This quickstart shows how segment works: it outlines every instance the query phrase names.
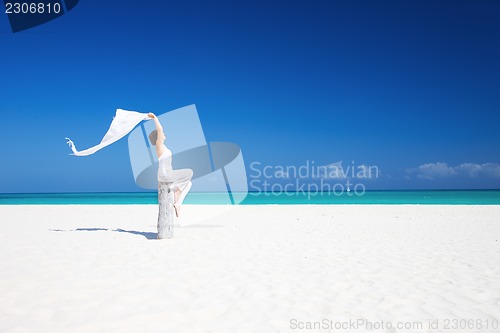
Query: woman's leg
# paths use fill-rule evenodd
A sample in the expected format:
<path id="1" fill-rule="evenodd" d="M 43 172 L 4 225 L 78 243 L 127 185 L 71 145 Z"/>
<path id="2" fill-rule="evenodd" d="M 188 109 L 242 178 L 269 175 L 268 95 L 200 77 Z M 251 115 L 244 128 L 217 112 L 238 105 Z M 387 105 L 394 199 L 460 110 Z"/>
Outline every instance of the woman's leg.
<path id="1" fill-rule="evenodd" d="M 175 192 L 174 193 L 175 198 L 174 205 L 178 217 L 180 211 L 180 207 L 182 204 L 184 199 L 188 193 L 192 185 L 191 180 L 194 172 L 190 169 L 178 169 L 173 171 L 169 173 L 167 180 L 172 183 Z"/>
<path id="2" fill-rule="evenodd" d="M 177 203 L 179 198 L 182 191 L 178 188 L 176 188 L 174 194 L 174 203 Z"/>
<path id="3" fill-rule="evenodd" d="M 190 189 L 191 189 L 192 183 L 191 181 L 188 181 L 187 185 L 182 189 L 178 198 L 175 204 L 182 205 L 183 202 Z"/>

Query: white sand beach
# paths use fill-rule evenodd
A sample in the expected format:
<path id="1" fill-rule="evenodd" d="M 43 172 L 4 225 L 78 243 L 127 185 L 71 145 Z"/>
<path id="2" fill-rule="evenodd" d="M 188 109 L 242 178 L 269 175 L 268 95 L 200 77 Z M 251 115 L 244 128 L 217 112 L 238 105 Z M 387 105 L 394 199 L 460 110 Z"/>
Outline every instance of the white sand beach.
<path id="1" fill-rule="evenodd" d="M 153 205 L 30 205 L 24 206 L 0 206 L 0 333 L 40 332 L 218 332 L 363 332 L 368 328 L 372 332 L 500 332 L 500 206 L 351 205 L 275 205 L 226 207 L 222 206 L 187 205 L 183 207 L 182 226 L 176 225 L 174 239 L 156 240 L 157 206 Z M 227 211 L 202 222 L 200 217 L 214 215 L 223 210 Z"/>

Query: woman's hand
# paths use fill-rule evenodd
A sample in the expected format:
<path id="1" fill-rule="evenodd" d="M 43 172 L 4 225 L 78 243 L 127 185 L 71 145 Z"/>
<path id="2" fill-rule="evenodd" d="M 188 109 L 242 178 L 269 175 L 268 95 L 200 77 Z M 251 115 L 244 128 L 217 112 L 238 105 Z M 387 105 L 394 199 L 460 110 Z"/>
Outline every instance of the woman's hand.
<path id="1" fill-rule="evenodd" d="M 148 113 L 148 117 L 150 117 L 152 119 L 156 118 L 155 114 L 151 113 Z"/>

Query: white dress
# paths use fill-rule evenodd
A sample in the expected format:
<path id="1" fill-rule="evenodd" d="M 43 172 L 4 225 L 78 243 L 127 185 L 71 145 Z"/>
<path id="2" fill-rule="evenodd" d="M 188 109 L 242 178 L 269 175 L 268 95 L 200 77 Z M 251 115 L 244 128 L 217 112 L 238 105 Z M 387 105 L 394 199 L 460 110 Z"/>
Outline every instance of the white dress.
<path id="1" fill-rule="evenodd" d="M 159 163 L 158 174 L 158 181 L 160 184 L 165 183 L 174 190 L 179 189 L 182 191 L 180 196 L 177 201 L 177 204 L 181 205 L 185 197 L 189 191 L 192 185 L 191 181 L 193 174 L 193 169 L 181 169 L 173 170 L 172 165 L 172 153 L 169 149 L 165 147 L 165 151 L 163 153 L 158 159 Z"/>

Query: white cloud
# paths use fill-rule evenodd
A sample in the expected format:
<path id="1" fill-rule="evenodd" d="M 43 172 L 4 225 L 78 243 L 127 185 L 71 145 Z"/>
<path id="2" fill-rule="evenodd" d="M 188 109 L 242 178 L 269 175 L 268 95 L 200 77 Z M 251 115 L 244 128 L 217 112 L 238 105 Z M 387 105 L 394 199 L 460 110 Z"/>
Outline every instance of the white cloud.
<path id="1" fill-rule="evenodd" d="M 405 172 L 408 176 L 414 176 L 417 178 L 430 180 L 453 177 L 472 178 L 500 178 L 500 164 L 492 163 L 479 164 L 473 163 L 465 163 L 455 166 L 449 166 L 445 163 L 441 162 L 429 163 L 421 165 L 416 168 L 406 169 Z"/>
<path id="2" fill-rule="evenodd" d="M 289 173 L 283 170 L 279 169 L 275 171 L 274 176 L 274 177 L 279 178 L 290 178 Z"/>
<path id="3" fill-rule="evenodd" d="M 342 161 L 336 161 L 338 162 L 334 162 L 327 165 L 319 166 L 318 165 L 316 175 L 318 178 L 329 179 L 343 179 L 347 178 L 346 172 L 343 167 L 342 165 Z"/>
<path id="4" fill-rule="evenodd" d="M 471 178 L 477 178 L 481 172 L 482 170 L 482 166 L 478 164 L 470 163 L 464 163 L 456 167 L 457 171 L 458 172 Z"/>

